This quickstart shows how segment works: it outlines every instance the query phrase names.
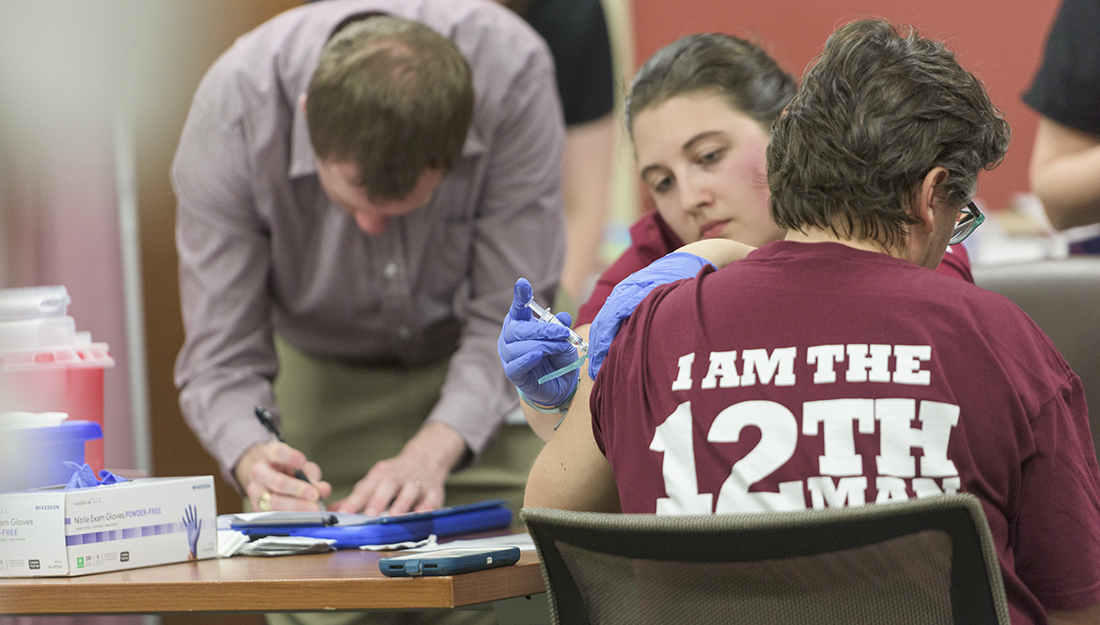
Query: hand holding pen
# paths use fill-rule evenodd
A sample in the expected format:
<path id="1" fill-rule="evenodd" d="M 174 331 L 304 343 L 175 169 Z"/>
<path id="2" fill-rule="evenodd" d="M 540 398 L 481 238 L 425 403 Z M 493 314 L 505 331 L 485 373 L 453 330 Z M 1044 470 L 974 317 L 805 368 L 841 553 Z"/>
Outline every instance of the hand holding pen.
<path id="1" fill-rule="evenodd" d="M 279 496 L 292 499 L 301 499 L 287 490 L 273 488 L 274 484 L 279 481 L 279 475 L 283 475 L 288 467 L 271 457 L 272 452 L 268 448 L 275 444 L 269 443 L 264 449 L 261 459 L 264 467 L 253 467 L 253 484 L 264 472 L 277 479 L 264 479 L 265 486 L 259 486 L 263 489 L 258 494 L 250 492 L 254 497 L 258 510 L 263 511 L 272 509 L 272 496 Z M 276 446 L 275 453 L 286 450 L 297 454 L 301 453 L 287 446 L 270 412 L 262 406 L 256 406 L 254 410 L 256 417 L 281 445 Z M 323 498 L 327 491 L 332 491 L 325 482 L 312 482 L 301 468 L 293 468 L 293 477 L 304 482 L 315 489 L 319 495 L 315 503 L 321 511 L 326 509 Z M 250 484 L 249 492 L 257 488 Z M 277 449 L 282 446 L 282 450 Z"/>

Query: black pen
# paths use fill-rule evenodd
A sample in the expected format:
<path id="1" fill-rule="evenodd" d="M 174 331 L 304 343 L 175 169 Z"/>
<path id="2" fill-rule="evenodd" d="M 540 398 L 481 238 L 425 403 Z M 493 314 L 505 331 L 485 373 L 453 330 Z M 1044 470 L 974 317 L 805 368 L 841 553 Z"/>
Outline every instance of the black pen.
<path id="1" fill-rule="evenodd" d="M 278 429 L 270 412 L 263 406 L 257 405 L 254 409 L 255 415 L 268 431 L 275 436 L 278 441 L 285 443 L 285 441 Z M 294 477 L 311 485 L 313 484 L 301 469 L 295 469 L 294 473 Z M 317 503 L 322 512 L 326 509 L 323 501 L 319 495 Z"/>

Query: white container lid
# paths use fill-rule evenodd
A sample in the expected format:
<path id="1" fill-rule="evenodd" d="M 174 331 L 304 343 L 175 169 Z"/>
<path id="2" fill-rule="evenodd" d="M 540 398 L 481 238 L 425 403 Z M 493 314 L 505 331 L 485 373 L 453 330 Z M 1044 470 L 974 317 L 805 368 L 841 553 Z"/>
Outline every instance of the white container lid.
<path id="1" fill-rule="evenodd" d="M 26 288 L 0 289 L 0 373 L 8 371 L 67 368 L 105 368 L 114 366 L 114 360 L 110 357 L 107 345 L 103 343 L 93 343 L 89 331 L 76 332 L 74 319 L 66 314 L 70 298 L 64 286 L 44 286 Z"/>
<path id="2" fill-rule="evenodd" d="M 59 317 L 47 317 L 15 321 L 0 321 L 0 352 L 15 350 L 25 350 L 45 347 L 64 346 L 71 346 L 76 344 L 76 338 L 75 323 L 72 317 L 66 316 Z"/>
<path id="3" fill-rule="evenodd" d="M 0 322 L 36 319 L 47 317 L 64 317 L 71 299 L 67 292 L 66 287 L 60 285 L 4 289 L 0 289 Z"/>
<path id="4" fill-rule="evenodd" d="M 19 411 L 0 414 L 0 430 L 22 429 L 40 427 L 58 427 L 60 423 L 68 418 L 68 414 L 63 412 L 51 412 L 35 413 Z"/>

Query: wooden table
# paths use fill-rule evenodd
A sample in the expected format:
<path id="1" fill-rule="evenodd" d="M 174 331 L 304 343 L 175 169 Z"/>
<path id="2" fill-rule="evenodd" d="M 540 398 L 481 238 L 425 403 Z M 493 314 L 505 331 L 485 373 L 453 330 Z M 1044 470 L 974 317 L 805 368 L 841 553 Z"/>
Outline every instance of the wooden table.
<path id="1" fill-rule="evenodd" d="M 28 578 L 0 579 L 0 614 L 23 615 L 67 614 L 142 614 L 188 612 L 256 612 L 346 610 L 414 610 L 463 608 L 496 609 L 501 622 L 549 622 L 544 585 L 536 552 L 524 551 L 516 565 L 452 576 L 409 578 L 388 578 L 379 573 L 378 562 L 383 554 L 353 550 L 344 550 L 326 554 L 273 557 L 237 557 L 181 563 L 68 578 Z"/>

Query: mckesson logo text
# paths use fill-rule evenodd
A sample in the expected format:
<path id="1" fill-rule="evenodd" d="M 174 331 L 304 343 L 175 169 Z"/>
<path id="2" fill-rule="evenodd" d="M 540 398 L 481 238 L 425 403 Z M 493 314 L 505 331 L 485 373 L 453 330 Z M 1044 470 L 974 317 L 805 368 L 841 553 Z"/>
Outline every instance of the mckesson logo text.
<path id="1" fill-rule="evenodd" d="M 211 488 L 211 484 L 200 484 L 196 485 L 193 485 L 192 488 L 193 490 L 202 489 L 207 489 Z"/>
<path id="2" fill-rule="evenodd" d="M 36 511 L 43 510 L 56 510 L 61 509 L 59 505 L 53 504 L 55 505 L 36 505 L 35 508 Z"/>

